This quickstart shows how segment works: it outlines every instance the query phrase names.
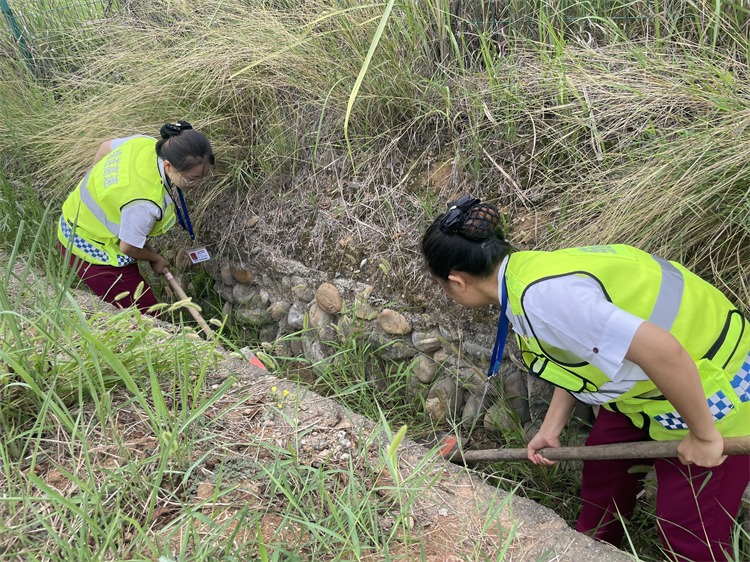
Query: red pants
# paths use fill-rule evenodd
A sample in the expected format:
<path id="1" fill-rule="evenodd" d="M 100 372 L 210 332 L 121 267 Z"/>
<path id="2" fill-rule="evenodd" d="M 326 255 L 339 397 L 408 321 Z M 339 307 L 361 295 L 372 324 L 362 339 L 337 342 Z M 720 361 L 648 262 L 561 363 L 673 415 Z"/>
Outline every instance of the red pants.
<path id="1" fill-rule="evenodd" d="M 158 302 L 149 286 L 140 273 L 136 263 L 122 267 L 92 264 L 83 261 L 75 255 L 70 254 L 70 267 L 77 267 L 76 272 L 81 279 L 94 293 L 105 301 L 121 308 L 128 308 L 135 303 L 141 312 L 159 317 L 159 313 L 149 313 L 147 309 Z M 144 290 L 136 303 L 133 296 L 137 287 L 142 281 Z M 128 295 L 121 299 L 115 301 L 115 296 L 128 291 Z M 59 243 L 62 254 L 66 256 L 66 249 Z"/>
<path id="2" fill-rule="evenodd" d="M 626 519 L 633 515 L 639 483 L 639 474 L 629 474 L 627 470 L 636 465 L 654 465 L 658 481 L 657 504 L 657 523 L 662 540 L 672 559 L 681 562 L 726 561 L 732 552 L 730 536 L 738 513 L 743 492 L 750 481 L 750 455 L 729 456 L 720 466 L 708 469 L 691 465 L 683 466 L 677 458 L 593 461 L 585 461 L 583 467 L 582 496 L 582 510 L 576 526 L 577 530 L 618 546 L 625 532 L 617 516 L 618 511 Z M 601 408 L 585 446 L 648 440 L 647 432 L 637 429 L 626 416 Z"/>

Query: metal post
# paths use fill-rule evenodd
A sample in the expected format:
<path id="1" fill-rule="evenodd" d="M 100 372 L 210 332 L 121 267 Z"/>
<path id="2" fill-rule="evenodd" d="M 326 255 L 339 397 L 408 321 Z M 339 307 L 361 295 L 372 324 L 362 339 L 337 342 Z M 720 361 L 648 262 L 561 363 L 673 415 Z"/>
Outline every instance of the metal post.
<path id="1" fill-rule="evenodd" d="M 32 62 L 30 53 L 27 48 L 27 42 L 13 13 L 7 0 L 0 0 L 0 9 L 6 18 L 13 33 L 18 43 L 20 50 L 29 63 Z"/>

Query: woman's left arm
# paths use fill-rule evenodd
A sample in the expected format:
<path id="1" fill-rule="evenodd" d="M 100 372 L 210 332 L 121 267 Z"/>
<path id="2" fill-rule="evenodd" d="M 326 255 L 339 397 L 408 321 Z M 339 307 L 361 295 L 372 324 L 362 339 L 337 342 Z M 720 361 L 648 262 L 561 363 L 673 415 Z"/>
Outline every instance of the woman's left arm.
<path id="1" fill-rule="evenodd" d="M 688 426 L 689 432 L 678 446 L 678 456 L 683 464 L 694 464 L 705 467 L 719 466 L 724 460 L 723 451 L 723 438 L 716 428 L 708 406 L 696 365 L 686 350 L 671 333 L 649 322 L 643 322 L 636 331 L 625 358 L 640 367 L 675 408 Z"/>

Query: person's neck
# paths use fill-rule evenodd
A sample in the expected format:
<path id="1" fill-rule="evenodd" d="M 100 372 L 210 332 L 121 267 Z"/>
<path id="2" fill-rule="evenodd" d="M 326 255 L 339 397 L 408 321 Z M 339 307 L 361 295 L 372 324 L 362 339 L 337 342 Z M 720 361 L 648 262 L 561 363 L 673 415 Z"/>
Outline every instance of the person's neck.
<path id="1" fill-rule="evenodd" d="M 490 276 L 476 281 L 476 287 L 487 299 L 487 304 L 493 304 L 500 305 L 500 301 L 498 297 L 498 272 L 503 263 L 503 259 Z"/>

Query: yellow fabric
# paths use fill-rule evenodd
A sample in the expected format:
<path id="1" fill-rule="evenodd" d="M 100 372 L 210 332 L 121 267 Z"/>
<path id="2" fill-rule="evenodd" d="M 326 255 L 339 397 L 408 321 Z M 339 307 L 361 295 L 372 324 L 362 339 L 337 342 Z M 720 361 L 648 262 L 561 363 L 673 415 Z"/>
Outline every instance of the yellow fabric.
<path id="1" fill-rule="evenodd" d="M 658 306 L 659 310 L 670 307 L 664 304 L 671 299 L 675 317 L 669 330 L 686 349 L 697 365 L 708 402 L 717 412 L 716 426 L 724 436 L 750 435 L 750 397 L 739 384 L 746 380 L 743 368 L 750 349 L 750 329 L 741 314 L 721 292 L 675 262 L 658 261 L 648 253 L 626 245 L 613 245 L 566 249 L 553 252 L 518 252 L 510 256 L 505 277 L 511 313 L 516 316 L 525 316 L 523 305 L 524 291 L 531 285 L 556 276 L 571 275 L 588 276 L 596 280 L 609 300 L 618 307 L 647 321 Z M 530 335 L 517 338 L 525 363 L 532 374 L 574 393 L 597 393 L 609 380 L 599 369 L 585 362 L 570 363 L 555 356 L 553 347 Z M 651 381 L 636 382 L 629 391 L 603 403 L 604 407 L 627 414 L 638 428 L 647 425 L 653 439 L 679 439 L 688 432 L 680 427 L 678 414 Z M 682 280 L 682 298 L 676 301 L 669 275 L 675 280 Z M 660 294 L 663 280 L 667 284 Z"/>
<path id="2" fill-rule="evenodd" d="M 161 234 L 173 226 L 175 221 L 174 202 L 167 203 L 167 192 L 160 173 L 155 150 L 156 140 L 146 137 L 136 137 L 125 142 L 98 162 L 63 203 L 62 216 L 58 224 L 58 237 L 63 246 L 88 263 L 122 266 L 135 261 L 119 251 L 119 226 L 122 208 L 132 201 L 145 200 L 155 203 L 162 211 L 161 216 L 152 229 L 150 236 Z M 75 239 L 71 232 L 75 225 Z"/>

